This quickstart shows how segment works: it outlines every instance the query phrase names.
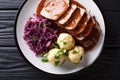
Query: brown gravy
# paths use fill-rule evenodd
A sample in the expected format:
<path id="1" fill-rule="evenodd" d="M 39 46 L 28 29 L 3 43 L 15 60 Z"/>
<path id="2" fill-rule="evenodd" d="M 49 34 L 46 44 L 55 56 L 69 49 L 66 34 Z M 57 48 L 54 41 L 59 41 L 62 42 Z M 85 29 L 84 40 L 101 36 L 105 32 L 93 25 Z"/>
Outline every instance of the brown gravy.
<path id="1" fill-rule="evenodd" d="M 44 5 L 45 1 L 46 0 L 41 0 L 41 1 L 38 5 L 36 11 L 36 15 L 39 16 L 40 16 L 40 13 Z"/>

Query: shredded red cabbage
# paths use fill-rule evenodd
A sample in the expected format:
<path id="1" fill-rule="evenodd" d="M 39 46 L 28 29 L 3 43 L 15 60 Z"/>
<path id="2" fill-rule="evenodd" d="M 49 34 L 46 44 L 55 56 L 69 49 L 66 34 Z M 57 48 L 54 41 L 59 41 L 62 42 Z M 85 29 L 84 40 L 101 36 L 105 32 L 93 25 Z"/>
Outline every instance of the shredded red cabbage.
<path id="1" fill-rule="evenodd" d="M 53 46 L 53 45 L 56 41 L 58 37 L 59 33 L 58 29 L 59 27 L 52 21 L 48 19 L 41 16 L 39 17 L 34 14 L 33 17 L 30 17 L 27 22 L 24 29 L 24 35 L 23 37 L 27 44 L 30 48 L 36 55 L 43 54 L 47 53 Z"/>

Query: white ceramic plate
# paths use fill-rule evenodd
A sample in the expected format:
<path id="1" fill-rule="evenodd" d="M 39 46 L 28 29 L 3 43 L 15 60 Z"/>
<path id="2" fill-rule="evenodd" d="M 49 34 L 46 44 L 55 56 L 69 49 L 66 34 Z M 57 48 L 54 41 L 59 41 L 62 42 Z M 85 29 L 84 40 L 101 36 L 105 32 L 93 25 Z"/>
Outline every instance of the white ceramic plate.
<path id="1" fill-rule="evenodd" d="M 54 74 L 67 74 L 71 73 L 76 72 L 92 64 L 96 59 L 99 55 L 102 49 L 105 36 L 105 26 L 104 22 L 103 17 L 99 9 L 95 3 L 91 0 L 76 0 L 79 2 L 84 6 L 88 9 L 87 10 L 91 12 L 91 14 L 95 15 L 96 18 L 99 23 L 102 30 L 102 32 L 99 40 L 97 44 L 94 48 L 94 49 L 90 51 L 90 52 L 85 55 L 85 57 L 80 64 L 77 65 L 72 63 L 67 60 L 63 65 L 59 67 L 55 67 L 49 63 L 43 63 L 42 64 L 41 59 L 40 57 L 36 57 L 34 54 L 29 48 L 26 44 L 26 43 L 23 38 L 24 32 L 24 30 L 25 24 L 29 17 L 33 15 L 33 13 L 35 13 L 37 6 L 40 0 L 27 0 L 20 10 L 17 17 L 16 21 L 16 25 L 15 30 L 16 39 L 18 46 L 22 53 L 29 62 L 39 69 L 46 72 Z"/>

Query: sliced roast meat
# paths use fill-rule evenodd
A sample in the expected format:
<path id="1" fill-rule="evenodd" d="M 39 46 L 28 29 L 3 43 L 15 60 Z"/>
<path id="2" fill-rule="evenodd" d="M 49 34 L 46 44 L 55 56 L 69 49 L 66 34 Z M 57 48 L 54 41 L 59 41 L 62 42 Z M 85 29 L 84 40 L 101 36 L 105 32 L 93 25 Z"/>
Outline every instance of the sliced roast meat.
<path id="1" fill-rule="evenodd" d="M 96 23 L 94 18 L 92 17 L 94 16 L 92 16 L 88 25 L 88 27 L 85 31 L 84 37 L 85 35 L 85 37 L 89 36 Z"/>
<path id="2" fill-rule="evenodd" d="M 64 25 L 65 29 L 70 30 L 71 30 L 75 29 L 80 21 L 81 21 L 82 17 L 86 11 L 84 10 L 86 9 L 80 8 L 82 9 L 78 8 L 77 8 L 67 23 Z"/>
<path id="3" fill-rule="evenodd" d="M 88 24 L 90 20 L 90 15 L 86 13 L 85 18 L 84 16 L 84 20 L 83 18 L 77 27 L 76 31 L 75 29 L 75 34 L 78 35 L 82 33 L 83 31 L 84 33 L 84 31 L 87 27 Z"/>
<path id="4" fill-rule="evenodd" d="M 85 49 L 88 50 L 92 49 L 96 44 L 98 41 L 101 31 L 100 26 L 99 28 L 99 24 L 96 23 L 96 24 L 93 28 L 89 36 L 81 38 L 83 37 L 80 36 L 76 37 L 78 42 L 78 43 L 82 44 Z"/>
<path id="5" fill-rule="evenodd" d="M 86 27 L 83 31 L 82 33 L 78 34 L 81 39 L 85 38 L 85 37 L 89 36 L 96 23 L 95 22 L 93 18 L 94 17 L 90 17 L 89 21 L 87 22 Z"/>
<path id="6" fill-rule="evenodd" d="M 70 1 L 68 0 L 46 0 L 44 4 L 43 8 L 40 13 L 41 15 L 49 19 L 53 20 L 57 20 L 60 16 L 64 14 L 64 11 L 65 13 L 67 9 L 68 9 Z"/>
<path id="7" fill-rule="evenodd" d="M 77 8 L 77 6 L 76 5 L 71 3 L 70 7 L 68 9 L 58 20 L 58 24 L 63 25 L 64 24 L 69 20 L 73 13 Z"/>

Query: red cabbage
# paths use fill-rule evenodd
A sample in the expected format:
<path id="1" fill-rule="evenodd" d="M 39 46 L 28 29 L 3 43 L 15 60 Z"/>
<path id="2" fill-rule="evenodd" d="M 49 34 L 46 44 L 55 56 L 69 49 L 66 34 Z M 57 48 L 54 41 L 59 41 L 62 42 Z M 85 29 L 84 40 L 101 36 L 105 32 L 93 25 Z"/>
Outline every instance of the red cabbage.
<path id="1" fill-rule="evenodd" d="M 34 14 L 33 17 L 30 17 L 27 22 L 24 29 L 24 35 L 23 37 L 27 44 L 30 48 L 36 55 L 43 54 L 47 53 L 53 46 L 53 45 L 56 41 L 58 37 L 59 33 L 59 27 L 52 21 L 48 19 L 41 16 L 39 17 Z"/>

